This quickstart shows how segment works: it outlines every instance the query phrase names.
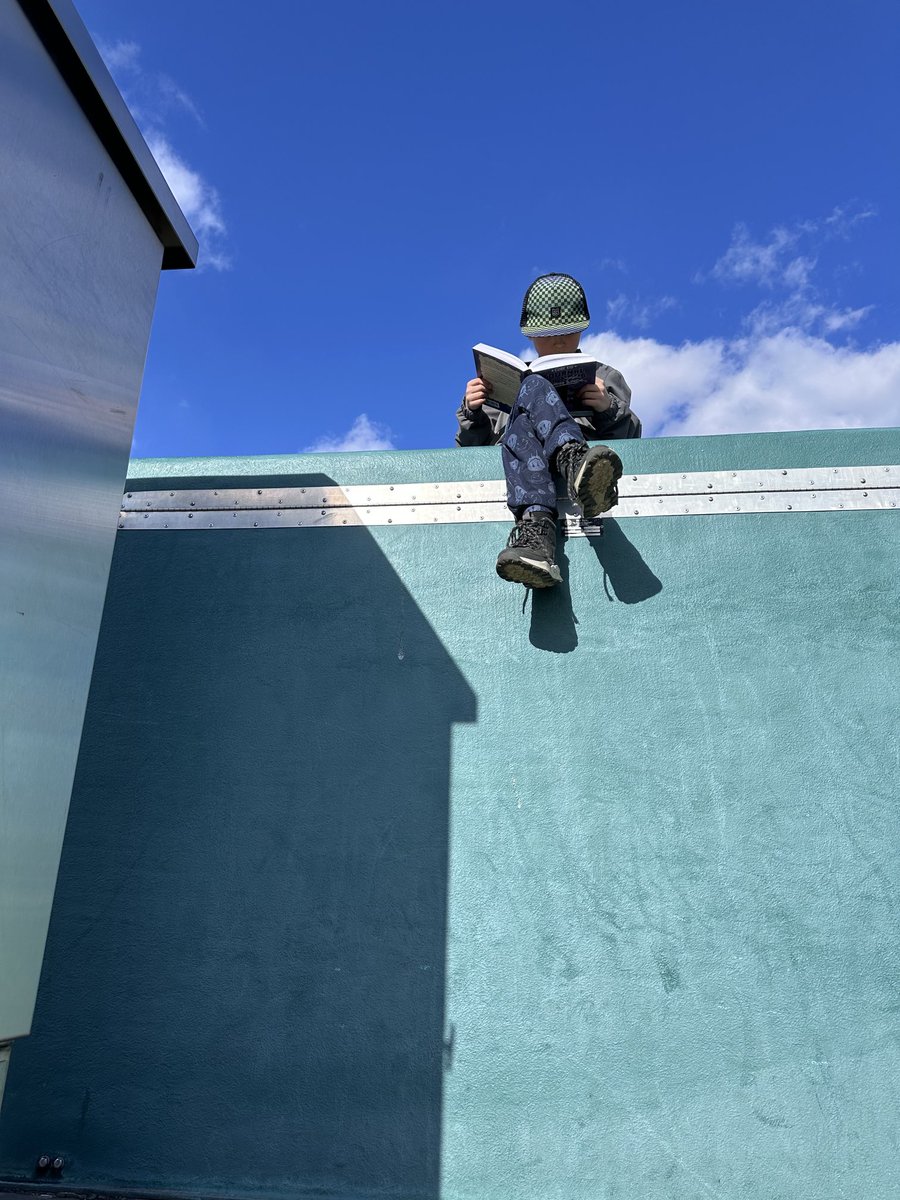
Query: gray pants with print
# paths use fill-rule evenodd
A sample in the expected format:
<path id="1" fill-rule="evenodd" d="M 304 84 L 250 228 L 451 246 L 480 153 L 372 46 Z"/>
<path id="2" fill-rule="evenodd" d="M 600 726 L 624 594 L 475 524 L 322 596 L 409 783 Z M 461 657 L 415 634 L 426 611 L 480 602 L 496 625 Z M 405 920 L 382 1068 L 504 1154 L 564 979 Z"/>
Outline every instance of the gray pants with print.
<path id="1" fill-rule="evenodd" d="M 585 440 L 582 430 L 572 418 L 555 389 L 539 375 L 528 375 L 523 382 L 501 442 L 503 464 L 506 478 L 508 505 L 518 519 L 528 509 L 539 508 L 557 512 L 556 487 L 552 472 L 553 457 L 558 449 L 567 442 Z"/>

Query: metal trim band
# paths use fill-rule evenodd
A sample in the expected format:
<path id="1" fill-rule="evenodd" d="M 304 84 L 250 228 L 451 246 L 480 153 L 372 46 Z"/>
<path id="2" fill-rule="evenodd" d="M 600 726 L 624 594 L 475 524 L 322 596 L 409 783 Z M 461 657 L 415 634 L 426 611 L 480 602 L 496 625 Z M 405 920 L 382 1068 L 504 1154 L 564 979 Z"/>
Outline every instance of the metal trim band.
<path id="1" fill-rule="evenodd" d="M 182 489 L 127 492 L 119 519 L 119 529 L 154 529 L 324 527 L 492 522 L 509 523 L 503 480 L 484 481 L 317 487 Z M 900 504 L 900 466 L 875 466 L 625 475 L 619 484 L 620 504 L 609 514 L 617 519 L 634 517 L 897 509 Z M 560 500 L 561 526 L 568 536 L 590 535 L 598 524 L 583 521 L 568 500 Z"/>

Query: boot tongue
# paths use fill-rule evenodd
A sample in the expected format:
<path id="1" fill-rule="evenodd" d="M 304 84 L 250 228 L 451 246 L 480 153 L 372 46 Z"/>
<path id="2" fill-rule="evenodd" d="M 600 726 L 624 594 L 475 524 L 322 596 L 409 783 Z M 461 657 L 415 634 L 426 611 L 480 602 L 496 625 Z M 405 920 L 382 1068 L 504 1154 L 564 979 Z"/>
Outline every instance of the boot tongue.
<path id="1" fill-rule="evenodd" d="M 538 523 L 546 520 L 551 521 L 555 524 L 555 516 L 547 510 L 527 511 L 523 516 L 523 520 L 530 523 Z"/>

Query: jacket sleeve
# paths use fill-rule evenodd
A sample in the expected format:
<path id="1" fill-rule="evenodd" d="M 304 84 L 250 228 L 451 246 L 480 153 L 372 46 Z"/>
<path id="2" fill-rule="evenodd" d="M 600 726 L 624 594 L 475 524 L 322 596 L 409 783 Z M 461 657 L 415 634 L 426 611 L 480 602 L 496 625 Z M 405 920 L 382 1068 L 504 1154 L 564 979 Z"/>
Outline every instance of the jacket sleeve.
<path id="1" fill-rule="evenodd" d="M 491 422 L 482 409 L 470 413 L 462 403 L 457 411 L 458 429 L 456 435 L 456 444 L 461 447 L 478 446 L 486 446 L 494 444 L 496 440 Z"/>
<path id="2" fill-rule="evenodd" d="M 615 439 L 640 437 L 642 430 L 641 422 L 631 410 L 631 389 L 620 372 L 614 368 L 601 364 L 598 373 L 603 380 L 612 403 L 606 411 L 592 415 L 590 421 L 594 433 L 598 438 Z"/>

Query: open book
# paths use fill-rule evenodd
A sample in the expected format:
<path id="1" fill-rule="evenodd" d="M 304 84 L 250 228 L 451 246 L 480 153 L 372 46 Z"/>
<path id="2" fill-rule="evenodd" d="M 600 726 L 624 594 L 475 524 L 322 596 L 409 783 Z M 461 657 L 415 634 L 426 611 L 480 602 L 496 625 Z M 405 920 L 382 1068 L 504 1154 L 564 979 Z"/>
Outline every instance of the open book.
<path id="1" fill-rule="evenodd" d="M 514 355 L 499 349 L 480 343 L 473 348 L 477 376 L 490 385 L 486 406 L 507 411 L 512 409 L 522 382 L 527 374 L 538 374 L 554 386 L 570 412 L 588 414 L 592 411 L 577 400 L 577 392 L 587 384 L 594 382 L 599 365 L 597 360 L 582 353 L 549 355 L 535 359 L 529 364 Z"/>

